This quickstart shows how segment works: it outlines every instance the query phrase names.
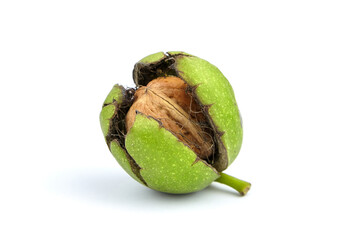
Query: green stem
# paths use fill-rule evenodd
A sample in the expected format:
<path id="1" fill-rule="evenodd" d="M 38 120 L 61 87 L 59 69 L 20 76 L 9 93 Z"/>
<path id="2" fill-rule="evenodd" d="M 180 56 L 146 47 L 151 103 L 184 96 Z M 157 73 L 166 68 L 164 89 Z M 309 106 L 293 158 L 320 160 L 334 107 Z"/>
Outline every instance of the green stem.
<path id="1" fill-rule="evenodd" d="M 239 192 L 241 196 L 244 196 L 249 190 L 251 186 L 251 184 L 247 182 L 236 178 L 231 176 L 224 173 L 220 173 L 220 177 L 214 181 L 227 185 L 233 188 Z"/>

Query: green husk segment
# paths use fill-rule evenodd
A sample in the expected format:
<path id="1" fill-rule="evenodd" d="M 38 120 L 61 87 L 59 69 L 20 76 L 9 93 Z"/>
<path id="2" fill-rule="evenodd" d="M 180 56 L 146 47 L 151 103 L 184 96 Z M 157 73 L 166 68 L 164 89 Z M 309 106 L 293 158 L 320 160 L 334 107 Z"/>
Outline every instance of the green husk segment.
<path id="1" fill-rule="evenodd" d="M 133 178 L 137 181 L 142 184 L 144 184 L 134 173 L 132 170 L 132 168 L 129 162 L 130 161 L 124 149 L 123 150 L 117 140 L 113 140 L 110 145 L 110 149 L 112 154 L 117 161 L 124 170 Z"/>
<path id="2" fill-rule="evenodd" d="M 110 104 L 114 102 L 116 102 L 120 105 L 122 102 L 123 94 L 125 90 L 123 86 L 119 86 L 117 83 L 116 85 L 114 85 L 112 89 L 107 96 L 104 102 L 104 105 Z"/>
<path id="3" fill-rule="evenodd" d="M 169 193 L 174 193 L 178 194 L 198 191 L 206 187 L 212 182 L 219 177 L 219 173 L 212 167 L 208 165 L 201 160 L 197 160 L 196 154 L 187 146 L 181 142 L 170 132 L 161 126 L 157 120 L 138 113 L 133 126 L 127 134 L 125 141 L 125 146 L 128 152 L 131 156 L 141 168 L 140 173 L 143 178 L 149 187 L 156 190 Z"/>
<path id="4" fill-rule="evenodd" d="M 156 53 L 149 55 L 145 57 L 138 62 L 141 62 L 147 64 L 147 63 L 151 63 L 159 61 L 167 56 L 162 52 L 157 52 L 159 53 Z"/>
<path id="5" fill-rule="evenodd" d="M 118 139 L 114 136 L 114 122 L 113 122 L 116 117 L 117 112 L 123 101 L 125 96 L 125 91 L 124 87 L 116 84 L 107 96 L 103 104 L 102 110 L 100 114 L 100 122 L 104 137 L 112 154 L 118 162 L 129 175 L 142 184 L 146 185 L 141 179 L 140 175 L 137 176 L 136 173 L 139 173 L 139 170 L 135 163 L 121 146 Z M 129 164 L 133 162 L 133 166 Z"/>
<path id="6" fill-rule="evenodd" d="M 101 127 L 103 134 L 106 137 L 108 135 L 110 126 L 110 122 L 113 117 L 115 113 L 116 108 L 115 105 L 111 104 L 103 107 L 101 112 L 100 115 L 100 121 Z"/>
<path id="7" fill-rule="evenodd" d="M 240 151 L 242 140 L 243 130 L 242 130 L 240 113 L 237 106 L 233 89 L 228 81 L 218 68 L 201 58 L 179 55 L 174 57 L 176 58 L 176 68 L 181 78 L 182 78 L 191 86 L 196 86 L 195 93 L 202 104 L 210 106 L 208 111 L 218 131 L 224 133 L 221 137 L 223 143 L 228 153 L 228 166 L 232 163 Z"/>
<path id="8" fill-rule="evenodd" d="M 104 101 L 102 110 L 100 114 L 100 121 L 101 127 L 103 134 L 106 137 L 108 135 L 110 126 L 111 119 L 114 117 L 116 109 L 116 105 L 117 106 L 121 105 L 123 98 L 125 89 L 117 84 L 115 84 L 109 93 Z"/>

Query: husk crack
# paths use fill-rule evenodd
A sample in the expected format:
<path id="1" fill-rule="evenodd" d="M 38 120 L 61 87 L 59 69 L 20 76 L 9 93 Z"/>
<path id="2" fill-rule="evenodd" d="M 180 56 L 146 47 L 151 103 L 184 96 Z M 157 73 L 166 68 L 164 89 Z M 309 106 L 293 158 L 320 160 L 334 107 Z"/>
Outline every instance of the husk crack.
<path id="1" fill-rule="evenodd" d="M 125 123 L 125 116 L 129 109 L 132 104 L 135 91 L 132 87 L 128 89 L 123 91 L 121 105 L 116 102 L 110 103 L 115 105 L 115 113 L 112 119 L 110 119 L 109 132 L 105 138 L 108 146 L 111 151 L 110 145 L 113 140 L 115 140 L 119 143 L 120 147 L 124 150 L 132 171 L 136 176 L 142 182 L 147 186 L 146 182 L 140 173 L 141 168 L 131 156 L 128 152 L 125 147 L 125 138 L 126 134 Z"/>

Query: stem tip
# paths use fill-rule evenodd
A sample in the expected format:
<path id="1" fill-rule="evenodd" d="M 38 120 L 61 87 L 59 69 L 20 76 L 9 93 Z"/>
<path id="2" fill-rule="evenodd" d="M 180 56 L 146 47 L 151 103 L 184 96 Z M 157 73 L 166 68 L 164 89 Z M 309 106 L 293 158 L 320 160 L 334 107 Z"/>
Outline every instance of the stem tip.
<path id="1" fill-rule="evenodd" d="M 248 191 L 250 190 L 251 186 L 252 185 L 248 182 L 241 180 L 229 175 L 224 173 L 220 173 L 220 177 L 214 181 L 227 185 L 233 188 L 239 192 L 241 196 L 245 196 Z"/>

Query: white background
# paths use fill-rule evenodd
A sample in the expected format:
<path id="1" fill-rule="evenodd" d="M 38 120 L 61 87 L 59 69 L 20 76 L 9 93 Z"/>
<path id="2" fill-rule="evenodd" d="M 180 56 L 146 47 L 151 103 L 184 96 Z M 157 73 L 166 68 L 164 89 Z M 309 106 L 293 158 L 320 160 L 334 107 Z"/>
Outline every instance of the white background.
<path id="1" fill-rule="evenodd" d="M 359 191 L 360 131 L 360 8 L 359 1 L 224 1 L 61 1 L 0 1 L 0 105 L 1 109 L 0 140 L 0 194 L 0 239 L 360 239 L 360 195 Z M 219 68 L 233 85 L 244 123 L 244 139 L 242 149 L 237 159 L 225 172 L 251 182 L 252 188 L 246 197 L 240 197 L 232 189 L 217 183 L 198 193 L 178 196 L 159 193 L 142 186 L 129 177 L 112 157 L 104 141 L 98 119 L 103 100 L 115 83 L 132 86 L 132 67 L 139 60 L 152 52 L 182 50 L 208 60 Z"/>

